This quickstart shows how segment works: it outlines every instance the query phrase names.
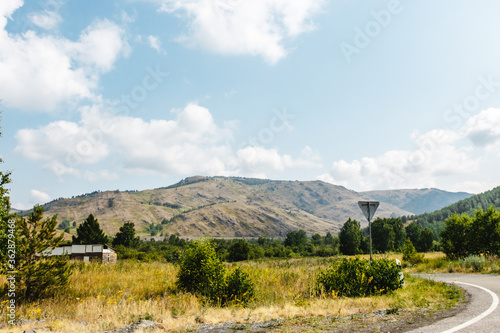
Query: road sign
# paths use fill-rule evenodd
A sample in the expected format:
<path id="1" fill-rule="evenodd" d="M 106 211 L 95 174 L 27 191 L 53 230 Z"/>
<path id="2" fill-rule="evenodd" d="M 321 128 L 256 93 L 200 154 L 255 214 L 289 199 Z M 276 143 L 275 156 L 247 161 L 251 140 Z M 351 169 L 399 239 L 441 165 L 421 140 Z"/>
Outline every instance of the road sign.
<path id="1" fill-rule="evenodd" d="M 379 201 L 359 201 L 358 204 L 368 221 L 371 221 L 379 205 Z"/>
<path id="2" fill-rule="evenodd" d="M 373 218 L 376 211 L 379 205 L 379 201 L 359 201 L 358 204 L 367 219 L 369 223 L 369 227 L 370 247 L 370 265 L 372 261 L 372 242 L 371 223 L 371 219 Z"/>

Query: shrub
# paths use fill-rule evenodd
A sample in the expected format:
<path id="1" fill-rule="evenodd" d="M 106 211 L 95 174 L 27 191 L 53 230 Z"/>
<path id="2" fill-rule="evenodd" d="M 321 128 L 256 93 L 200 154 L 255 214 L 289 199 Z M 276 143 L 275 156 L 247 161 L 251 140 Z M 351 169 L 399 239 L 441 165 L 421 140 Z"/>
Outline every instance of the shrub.
<path id="1" fill-rule="evenodd" d="M 385 294 L 390 291 L 395 290 L 401 287 L 401 282 L 399 278 L 399 269 L 395 261 L 384 259 L 386 260 L 372 261 L 371 266 L 368 260 L 361 260 L 357 258 L 353 260 L 345 259 L 335 263 L 329 268 L 320 271 L 317 278 L 317 283 L 320 291 L 337 296 L 356 297 L 378 294 Z"/>
<path id="2" fill-rule="evenodd" d="M 238 267 L 230 274 L 226 276 L 226 268 L 218 257 L 213 244 L 209 241 L 202 241 L 198 240 L 183 255 L 180 262 L 180 268 L 177 277 L 176 285 L 181 290 L 195 294 L 205 298 L 210 302 L 224 306 L 230 303 L 246 303 L 254 297 L 255 291 L 254 285 L 247 274 Z"/>
<path id="3" fill-rule="evenodd" d="M 216 252 L 212 244 L 208 241 L 203 241 L 199 240 L 194 242 L 193 247 L 187 249 L 181 259 L 179 271 L 177 277 L 176 285 L 181 290 L 199 295 L 207 298 L 211 301 L 216 302 L 222 300 L 224 293 L 226 268 L 217 256 Z"/>
<path id="4" fill-rule="evenodd" d="M 254 284 L 250 279 L 248 274 L 242 271 L 240 267 L 237 267 L 232 273 L 228 275 L 227 280 L 226 291 L 227 301 L 224 303 L 240 303 L 245 304 L 252 300 L 255 294 L 255 288 Z"/>
<path id="5" fill-rule="evenodd" d="M 474 272 L 478 272 L 484 269 L 486 264 L 485 261 L 484 257 L 476 255 L 469 255 L 468 257 L 461 259 L 459 259 L 459 263 L 461 267 L 463 267 L 468 268 L 466 269 L 472 268 Z"/>
<path id="6" fill-rule="evenodd" d="M 409 263 L 413 265 L 423 262 L 424 258 L 424 254 L 420 254 L 417 252 L 410 239 L 408 238 L 405 243 L 403 247 L 403 261 Z"/>

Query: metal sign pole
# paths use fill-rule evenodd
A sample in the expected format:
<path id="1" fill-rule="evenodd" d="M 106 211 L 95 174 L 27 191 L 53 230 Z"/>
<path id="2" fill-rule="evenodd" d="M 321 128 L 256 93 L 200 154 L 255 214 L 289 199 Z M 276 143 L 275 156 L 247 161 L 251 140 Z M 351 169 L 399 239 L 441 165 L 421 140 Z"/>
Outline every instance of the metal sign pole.
<path id="1" fill-rule="evenodd" d="M 369 233 L 370 257 L 370 266 L 372 262 L 372 236 L 371 225 L 370 204 L 368 204 L 368 215 L 369 229 Z"/>

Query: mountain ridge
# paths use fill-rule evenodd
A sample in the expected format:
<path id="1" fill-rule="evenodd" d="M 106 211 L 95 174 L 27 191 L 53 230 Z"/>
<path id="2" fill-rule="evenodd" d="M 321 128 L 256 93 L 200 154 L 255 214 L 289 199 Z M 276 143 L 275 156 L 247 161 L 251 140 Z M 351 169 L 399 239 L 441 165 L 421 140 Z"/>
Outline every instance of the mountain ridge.
<path id="1" fill-rule="evenodd" d="M 352 191 L 342 186 L 319 181 L 293 181 L 235 177 L 214 177 L 194 176 L 183 179 L 177 183 L 164 187 L 140 191 L 99 191 L 75 197 L 55 200 L 43 205 L 47 216 L 58 214 L 58 221 L 75 221 L 78 226 L 89 214 L 93 214 L 99 221 L 102 229 L 109 235 L 114 235 L 125 222 L 134 222 L 139 235 L 146 235 L 155 228 L 163 234 L 175 234 L 185 237 L 284 237 L 288 231 L 302 229 L 309 233 L 337 233 L 349 217 L 360 221 L 365 226 L 367 223 L 357 204 L 358 200 L 370 200 L 375 199 L 365 193 Z M 391 217 L 413 215 L 413 212 L 407 211 L 383 200 L 376 217 Z"/>

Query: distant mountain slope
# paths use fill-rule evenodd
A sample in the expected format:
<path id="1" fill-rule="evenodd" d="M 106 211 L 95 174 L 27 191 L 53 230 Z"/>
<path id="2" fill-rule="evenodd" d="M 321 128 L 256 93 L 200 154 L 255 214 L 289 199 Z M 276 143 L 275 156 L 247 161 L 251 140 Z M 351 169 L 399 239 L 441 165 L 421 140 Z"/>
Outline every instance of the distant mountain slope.
<path id="1" fill-rule="evenodd" d="M 435 211 L 452 204 L 458 201 L 472 196 L 473 194 L 462 192 L 449 192 L 433 188 L 429 189 L 407 189 L 395 190 L 375 191 L 361 192 L 376 200 L 394 205 L 404 210 L 417 214 L 429 213 Z"/>
<path id="2" fill-rule="evenodd" d="M 139 234 L 146 235 L 152 224 L 163 224 L 163 233 L 191 237 L 209 236 L 220 237 L 281 237 L 291 230 L 302 229 L 309 233 L 337 233 L 349 217 L 357 219 L 364 225 L 366 221 L 356 203 L 360 200 L 368 200 L 367 196 L 342 187 L 319 181 L 279 181 L 247 178 L 203 177 L 198 176 L 187 178 L 174 185 L 156 189 L 141 191 L 117 191 L 95 192 L 90 194 L 67 199 L 59 199 L 44 205 L 47 217 L 58 213 L 58 221 L 68 220 L 79 225 L 91 213 L 98 219 L 101 226 L 107 234 L 114 235 L 125 222 L 133 222 Z M 382 204 L 377 212 L 376 216 L 385 217 L 407 215 L 411 213 L 389 204 Z"/>
<path id="3" fill-rule="evenodd" d="M 444 223 L 447 218 L 454 214 L 462 214 L 466 213 L 470 215 L 473 215 L 477 209 L 485 210 L 492 205 L 500 209 L 500 186 L 493 189 L 470 197 L 462 200 L 436 211 L 431 213 L 426 213 L 415 216 L 407 217 L 410 219 L 418 223 L 424 227 L 428 227 L 434 231 L 435 235 L 438 235 L 440 231 L 444 228 Z"/>

